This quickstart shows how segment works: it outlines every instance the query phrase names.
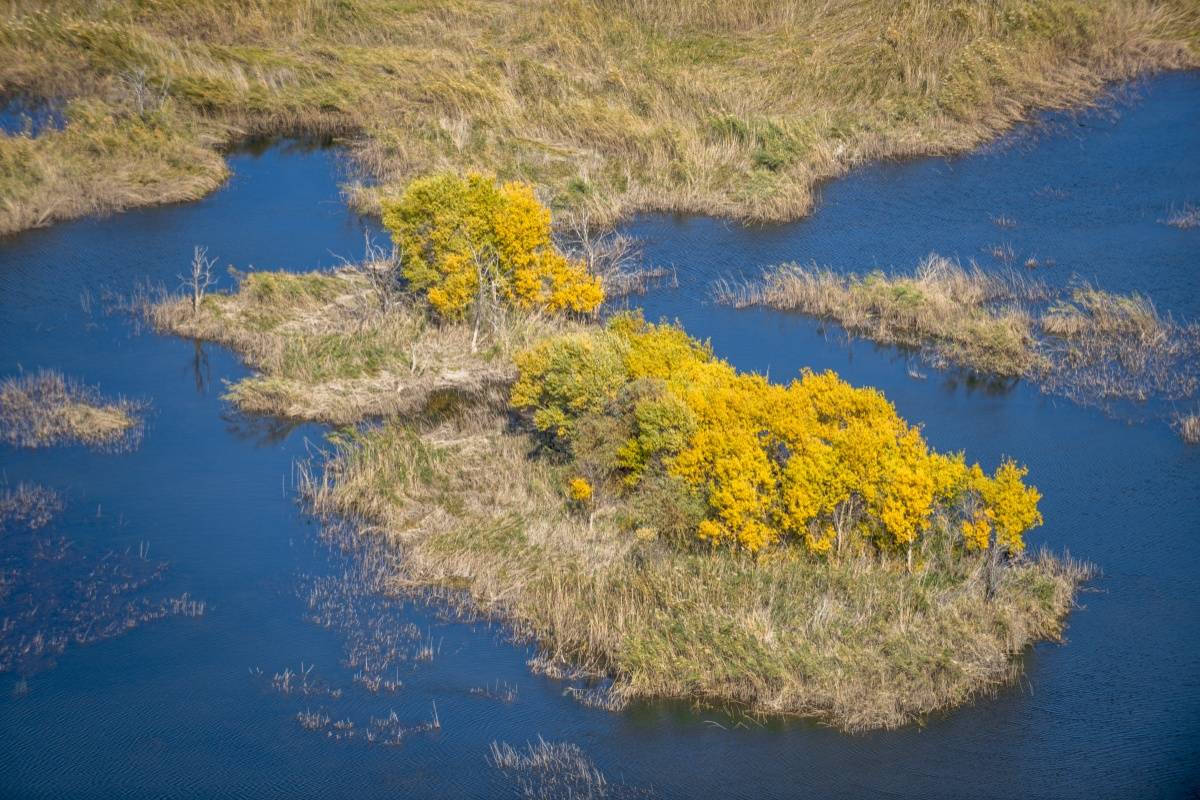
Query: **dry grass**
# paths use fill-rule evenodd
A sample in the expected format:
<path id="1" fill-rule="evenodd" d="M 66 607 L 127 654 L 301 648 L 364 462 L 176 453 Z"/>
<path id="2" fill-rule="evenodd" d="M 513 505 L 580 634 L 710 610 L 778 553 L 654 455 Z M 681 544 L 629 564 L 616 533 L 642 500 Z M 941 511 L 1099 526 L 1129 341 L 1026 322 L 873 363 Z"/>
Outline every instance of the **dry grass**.
<path id="1" fill-rule="evenodd" d="M 878 272 L 864 276 L 840 275 L 829 270 L 786 265 L 769 272 L 761 283 L 717 286 L 718 300 L 736 307 L 759 305 L 799 311 L 822 318 L 835 320 L 850 332 L 884 343 L 917 348 L 931 346 L 937 360 L 1003 376 L 1019 376 L 1039 369 L 1042 363 L 1035 347 L 1032 317 L 1017 300 L 1044 295 L 1044 288 L 1035 283 L 987 274 L 976 267 L 968 270 L 943 258 L 931 256 L 911 275 L 888 276 Z"/>
<path id="2" fill-rule="evenodd" d="M 598 508 L 588 517 L 570 511 L 563 495 L 568 477 L 555 462 L 530 457 L 534 442 L 510 430 L 502 391 L 462 398 L 451 413 L 422 414 L 355 434 L 325 461 L 323 472 L 307 471 L 303 492 L 318 516 L 356 520 L 367 535 L 380 536 L 397 550 L 391 591 L 422 594 L 430 587 L 461 593 L 475 611 L 507 622 L 517 636 L 539 642 L 545 663 L 570 665 L 574 674 L 609 675 L 614 708 L 631 699 L 673 697 L 770 713 L 810 715 L 849 731 L 900 726 L 996 689 L 1012 680 L 1019 668 L 1013 657 L 1035 640 L 1058 640 L 1078 583 L 1088 574 L 1080 565 L 1043 555 L 1010 564 L 993 601 L 985 599 L 982 560 L 950 554 L 949 539 L 932 538 L 910 574 L 901 561 L 854 560 L 832 564 L 785 553 L 755 561 L 725 552 L 687 550 L 620 531 L 618 506 Z"/>
<path id="3" fill-rule="evenodd" d="M 1193 399 L 1200 390 L 1200 324 L 1179 322 L 1157 311 L 1149 300 L 1136 294 L 1116 295 L 1085 284 L 1060 292 L 1013 274 L 988 274 L 973 266 L 970 270 L 933 255 L 912 274 L 841 275 L 828 270 L 785 265 L 769 272 L 760 282 L 739 284 L 721 283 L 714 288 L 718 301 L 739 307 L 758 305 L 799 312 L 839 322 L 847 331 L 882 343 L 922 349 L 936 366 L 956 366 L 1005 377 L 1024 377 L 1037 382 L 1045 391 L 1066 396 L 1078 402 L 1109 407 L 1118 402 L 1171 403 Z"/>
<path id="4" fill-rule="evenodd" d="M 105 400 L 95 388 L 81 385 L 54 371 L 43 370 L 36 373 L 0 380 L 0 439 L 17 446 L 35 448 L 67 443 L 80 443 L 90 447 L 104 449 L 133 449 L 140 441 L 144 425 L 141 415 L 145 405 L 125 399 Z"/>
<path id="5" fill-rule="evenodd" d="M 1200 444 L 1200 412 L 1185 413 L 1178 414 L 1175 419 L 1175 427 L 1182 439 L 1189 444 Z"/>
<path id="6" fill-rule="evenodd" d="M 372 263 L 325 273 L 258 272 L 247 275 L 233 294 L 208 294 L 194 313 L 190 297 L 161 297 L 143 307 L 150 322 L 159 330 L 186 337 L 218 342 L 237 351 L 258 374 L 231 387 L 228 397 L 244 412 L 344 424 L 375 416 L 409 412 L 421 407 L 432 392 L 449 389 L 478 390 L 495 385 L 507 385 L 514 375 L 510 354 L 535 338 L 571 324 L 512 313 L 473 349 L 471 327 L 466 324 L 441 324 L 430 320 L 423 310 L 408 302 L 392 302 L 384 310 L 376 286 L 368 278 Z"/>
<path id="7" fill-rule="evenodd" d="M 1109 81 L 1200 63 L 1200 10 L 1189 0 L 935 2 L 751 2 L 720 4 L 658 0 L 476 0 L 396 3 L 386 0 L 252 0 L 143 3 L 15 0 L 0 14 L 0 92 L 69 99 L 97 116 L 72 122 L 59 134 L 0 141 L 1 231 L 77 214 L 190 196 L 215 186 L 222 172 L 214 147 L 254 134 L 337 134 L 351 138 L 363 175 L 379 182 L 348 187 L 358 203 L 368 209 L 416 175 L 440 168 L 478 168 L 537 182 L 557 207 L 589 208 L 598 220 L 650 209 L 765 219 L 795 218 L 811 209 L 814 184 L 869 160 L 967 150 L 1024 118 L 1031 108 L 1087 103 Z M 102 142 L 90 132 L 107 116 L 113 119 Z"/>
<path id="8" fill-rule="evenodd" d="M 1195 398 L 1200 388 L 1200 324 L 1176 322 L 1169 314 L 1160 314 L 1150 300 L 1137 294 L 1118 295 L 1084 285 L 1071 290 L 1069 297 L 1056 302 L 1040 316 L 1039 323 L 1052 368 L 1039 378 L 1045 389 L 1084 402 L 1096 401 L 1103 403 L 1114 400 L 1182 402 Z"/>
<path id="9" fill-rule="evenodd" d="M 68 124 L 63 130 L 44 133 L 40 136 L 0 136 L 0 235 L 86 215 L 102 214 L 152 204 L 196 200 L 218 187 L 229 173 L 222 157 L 210 147 L 215 140 L 195 125 L 181 123 L 176 115 L 160 113 L 141 115 L 117 112 L 100 103 L 81 101 L 71 105 Z"/>
<path id="10" fill-rule="evenodd" d="M 527 800 L 560 800 L 565 797 L 574 800 L 597 800 L 601 798 L 645 796 L 641 793 L 634 793 L 620 785 L 610 785 L 605 776 L 579 746 L 568 742 L 550 743 L 539 737 L 536 744 L 528 743 L 523 750 L 506 743 L 492 741 L 488 762 L 513 781 L 521 797 Z"/>
<path id="11" fill-rule="evenodd" d="M 1172 209 L 1168 216 L 1163 222 L 1168 225 L 1184 230 L 1200 227 L 1200 207 L 1193 205 L 1189 203 L 1185 203 L 1182 207 Z"/>

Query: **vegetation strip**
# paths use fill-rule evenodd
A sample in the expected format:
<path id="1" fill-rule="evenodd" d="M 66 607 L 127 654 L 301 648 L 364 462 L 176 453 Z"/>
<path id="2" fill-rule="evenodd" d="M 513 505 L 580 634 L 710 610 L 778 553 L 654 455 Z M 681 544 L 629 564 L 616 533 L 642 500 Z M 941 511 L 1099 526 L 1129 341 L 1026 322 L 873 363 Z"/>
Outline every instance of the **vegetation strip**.
<path id="1" fill-rule="evenodd" d="M 761 280 L 741 284 L 719 283 L 714 290 L 718 301 L 740 308 L 759 306 L 796 311 L 837 322 L 848 332 L 882 343 L 922 349 L 938 367 L 961 367 L 1001 377 L 1030 379 L 1047 391 L 1084 403 L 1112 408 L 1121 403 L 1152 403 L 1169 408 L 1195 400 L 1200 392 L 1200 323 L 1177 321 L 1139 294 L 1118 295 L 1081 283 L 1068 290 L 1053 290 L 1043 284 L 1011 274 L 985 273 L 977 267 L 967 268 L 933 255 L 910 274 L 839 274 L 827 269 L 788 264 L 771 269 Z M 1186 414 L 1176 423 L 1186 431 Z"/>
<path id="2" fill-rule="evenodd" d="M 1200 64 L 1200 10 L 1191 0 L 1066 0 L 835 2 L 812 8 L 781 0 L 747 3 L 650 0 L 532 0 L 392 3 L 388 0 L 302 0 L 164 3 L 18 0 L 0 16 L 0 94 L 55 102 L 67 119 L 63 129 L 0 137 L 0 234 L 81 215 L 198 197 L 219 185 L 228 172 L 217 148 L 260 135 L 340 136 L 349 141 L 363 179 L 347 187 L 359 207 L 376 210 L 413 178 L 434 168 L 483 169 L 534 182 L 558 207 L 589 208 L 601 219 L 656 209 L 779 221 L 809 212 L 815 184 L 870 160 L 964 151 L 997 134 L 1037 108 L 1087 103 L 1110 81 Z"/>
<path id="3" fill-rule="evenodd" d="M 1023 532 L 1040 521 L 1038 495 L 1011 461 L 989 475 L 957 454 L 935 454 L 877 391 L 850 387 L 830 372 L 783 386 L 737 371 L 675 327 L 620 314 L 602 327 L 578 308 L 595 308 L 589 249 L 550 252 L 548 215 L 525 199 L 511 207 L 472 176 L 424 182 L 386 215 L 399 246 L 393 254 L 330 273 L 246 275 L 234 293 L 159 299 L 145 311 L 162 329 L 219 340 L 240 351 L 259 373 L 231 388 L 229 397 L 238 407 L 340 423 L 325 461 L 305 468 L 301 491 L 313 512 L 331 521 L 348 519 L 401 553 L 383 584 L 396 593 L 438 591 L 540 643 L 540 670 L 611 678 L 601 693 L 580 691 L 592 703 L 614 709 L 634 698 L 676 697 L 816 717 L 850 731 L 901 725 L 1000 687 L 1018 674 L 1016 655 L 1033 641 L 1058 638 L 1086 566 L 1025 550 Z"/>

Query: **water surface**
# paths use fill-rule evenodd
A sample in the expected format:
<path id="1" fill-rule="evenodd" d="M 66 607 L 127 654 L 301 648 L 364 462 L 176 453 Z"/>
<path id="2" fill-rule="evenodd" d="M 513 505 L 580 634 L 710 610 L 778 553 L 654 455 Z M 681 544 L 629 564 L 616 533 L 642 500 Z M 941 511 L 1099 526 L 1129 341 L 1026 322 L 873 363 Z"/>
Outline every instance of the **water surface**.
<path id="1" fill-rule="evenodd" d="M 1164 309 L 1192 317 L 1200 311 L 1200 234 L 1160 224 L 1172 205 L 1200 202 L 1200 75 L 1155 78 L 1110 113 L 1047 117 L 1047 123 L 969 157 L 872 166 L 825 186 L 814 216 L 790 225 L 746 228 L 709 219 L 648 217 L 630 224 L 655 262 L 676 264 L 681 286 L 633 299 L 652 317 L 677 318 L 737 365 L 788 380 L 801 366 L 836 369 L 854 383 L 878 385 L 939 449 L 959 449 L 990 466 L 1007 453 L 1029 464 L 1048 522 L 1028 538 L 1098 564 L 1105 572 L 1071 618 L 1067 645 L 1038 645 L 1027 657 L 1023 681 L 990 698 L 909 729 L 851 737 L 797 720 L 747 724 L 677 704 L 648 704 L 617 714 L 587 709 L 562 694 L 563 684 L 527 672 L 528 649 L 508 644 L 500 631 L 443 620 L 431 608 L 389 605 L 388 624 L 413 623 L 439 649 L 432 661 L 406 666 L 400 692 L 379 697 L 354 684 L 344 660 L 347 634 L 306 621 L 310 578 L 341 569 L 293 501 L 293 462 L 321 442 L 322 430 L 235 418 L 220 399 L 223 383 L 246 374 L 227 351 L 151 334 L 133 335 L 127 323 L 99 312 L 105 287 L 126 292 L 142 280 L 176 285 L 195 244 L 239 268 L 310 269 L 360 255 L 366 222 L 347 212 L 338 195 L 339 165 L 334 151 L 279 147 L 232 157 L 232 183 L 202 202 L 71 223 L 0 240 L 0 374 L 51 366 L 114 393 L 150 399 L 156 409 L 136 453 L 0 449 L 4 480 L 37 482 L 62 490 L 69 504 L 59 531 L 85 546 L 137 548 L 144 541 L 170 566 L 161 591 L 206 599 L 203 618 L 167 618 L 101 644 L 68 650 L 55 667 L 28 676 L 28 694 L 13 696 L 18 676 L 0 674 L 0 794 L 16 797 L 342 796 L 502 796 L 514 789 L 484 762 L 490 741 L 567 740 L 583 746 L 610 777 L 666 797 L 1183 797 L 1200 786 L 1200 449 L 1187 447 L 1164 425 L 1130 426 L 1018 385 L 999 387 L 940 372 L 915 380 L 902 353 L 841 338 L 802 318 L 764 310 L 736 311 L 708 303 L 708 281 L 785 260 L 814 261 L 839 269 L 910 268 L 930 250 L 997 268 L 983 248 L 1007 241 L 1019 259 L 1054 260 L 1035 274 L 1064 283 L 1077 272 L 1112 290 L 1142 290 Z M 308 707 L 363 721 L 391 712 L 413 726 L 430 718 L 435 702 L 443 729 L 409 737 L 397 748 L 328 740 L 301 729 L 294 716 Z M 281 696 L 270 689 L 270 674 L 303 665 L 345 692 L 339 699 Z M 470 692 L 498 681 L 519 689 L 509 705 Z"/>

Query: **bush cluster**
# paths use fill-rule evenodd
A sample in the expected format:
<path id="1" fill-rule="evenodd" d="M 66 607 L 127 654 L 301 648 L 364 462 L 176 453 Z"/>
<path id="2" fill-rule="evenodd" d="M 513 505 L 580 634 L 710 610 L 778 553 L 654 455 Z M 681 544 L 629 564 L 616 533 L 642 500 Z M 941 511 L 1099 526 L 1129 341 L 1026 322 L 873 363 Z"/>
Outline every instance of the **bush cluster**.
<path id="1" fill-rule="evenodd" d="M 551 212 L 536 198 L 532 185 L 520 182 L 498 183 L 492 178 L 475 172 L 462 176 L 448 172 L 414 180 L 399 199 L 384 204 L 383 219 L 402 255 L 403 276 L 410 288 L 424 295 L 438 315 L 457 320 L 486 304 L 504 304 L 521 309 L 583 314 L 595 313 L 604 299 L 600 281 L 580 262 L 571 260 L 558 251 L 551 238 Z"/>
<path id="2" fill-rule="evenodd" d="M 816 555 L 838 555 L 867 549 L 911 554 L 919 538 L 936 528 L 953 532 L 962 549 L 1022 552 L 1024 532 L 1042 522 L 1037 489 L 1024 485 L 1025 468 L 1006 460 L 989 476 L 961 455 L 932 452 L 918 428 L 907 424 L 878 390 L 852 387 L 832 372 L 807 372 L 787 385 L 773 384 L 761 375 L 739 372 L 675 325 L 649 324 L 636 315 L 616 315 L 603 329 L 546 339 L 518 355 L 519 377 L 510 396 L 515 408 L 530 413 L 534 426 L 574 461 L 575 474 L 586 476 L 591 488 L 624 496 L 630 526 L 687 541 L 701 540 L 757 553 L 780 544 L 796 543 Z"/>

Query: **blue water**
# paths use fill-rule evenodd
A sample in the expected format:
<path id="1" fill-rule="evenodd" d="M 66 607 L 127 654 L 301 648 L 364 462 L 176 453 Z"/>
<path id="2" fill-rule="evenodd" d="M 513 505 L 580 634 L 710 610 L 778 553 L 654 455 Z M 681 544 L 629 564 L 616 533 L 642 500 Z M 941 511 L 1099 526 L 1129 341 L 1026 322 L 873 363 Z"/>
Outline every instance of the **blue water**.
<path id="1" fill-rule="evenodd" d="M 66 125 L 66 115 L 62 102 L 41 100 L 18 96 L 0 97 L 0 133 L 12 135 L 23 134 L 36 137 L 47 131 L 59 130 Z"/>
<path id="2" fill-rule="evenodd" d="M 279 147 L 231 157 L 235 177 L 225 189 L 198 203 L 72 223 L 0 240 L 0 376 L 45 366 L 155 405 L 143 443 L 135 453 L 99 454 L 76 448 L 0 451 L 3 480 L 37 482 L 63 491 L 69 506 L 57 530 L 83 547 L 135 548 L 144 541 L 170 567 L 158 592 L 205 599 L 203 618 L 170 617 L 99 644 L 68 649 L 55 666 L 26 676 L 28 692 L 16 697 L 17 675 L 0 675 L 0 795 L 18 797 L 344 796 L 513 796 L 516 789 L 484 760 L 490 741 L 566 740 L 582 746 L 609 777 L 664 797 L 1188 797 L 1200 789 L 1200 451 L 1186 446 L 1163 424 L 1129 425 L 1042 395 L 1028 385 L 996 386 L 941 372 L 913 380 L 904 354 L 840 337 L 803 318 L 764 310 L 736 311 L 708 303 L 708 281 L 784 260 L 815 261 L 840 269 L 912 266 L 931 250 L 994 267 L 983 247 L 1009 241 L 1022 264 L 1028 253 L 1057 263 L 1034 274 L 1065 283 L 1075 271 L 1110 289 L 1138 289 L 1178 315 L 1200 312 L 1200 234 L 1159 224 L 1172 205 L 1200 201 L 1200 74 L 1155 78 L 1103 115 L 1056 116 L 974 156 L 872 166 L 825 186 L 814 216 L 791 225 L 746 228 L 714 220 L 648 216 L 631 224 L 653 261 L 677 265 L 681 286 L 633 299 L 653 317 L 677 318 L 737 365 L 786 380 L 802 366 L 836 369 L 854 383 L 878 385 L 938 448 L 963 449 L 989 466 L 1007 453 L 1029 464 L 1048 523 L 1029 538 L 1095 563 L 1104 570 L 1071 618 L 1067 644 L 1034 647 L 1021 682 L 988 699 L 901 731 L 849 736 L 797 720 L 747 724 L 678 704 L 647 704 L 616 714 L 585 708 L 562 694 L 563 684 L 528 673 L 528 649 L 508 644 L 501 630 L 444 620 L 435 608 L 399 605 L 374 611 L 413 624 L 439 648 L 432 661 L 406 665 L 395 695 L 374 695 L 355 685 L 343 660 L 350 635 L 305 621 L 309 577 L 343 569 L 294 502 L 293 463 L 322 441 L 318 426 L 289 427 L 232 416 L 219 394 L 246 371 L 223 349 L 133 331 L 123 318 L 102 314 L 104 290 L 128 291 L 141 281 L 176 284 L 195 244 L 239 268 L 310 269 L 360 255 L 367 222 L 348 213 L 337 192 L 342 168 L 334 151 Z M 409 736 L 397 747 L 331 741 L 296 724 L 296 712 L 321 707 L 361 723 L 394 710 L 406 725 L 430 720 L 435 703 L 442 729 Z M 283 696 L 269 688 L 272 673 L 303 664 L 346 693 L 337 699 Z M 498 681 L 518 689 L 518 700 L 507 705 L 469 691 Z M 1015 228 L 994 225 L 1000 214 L 1016 220 Z"/>

